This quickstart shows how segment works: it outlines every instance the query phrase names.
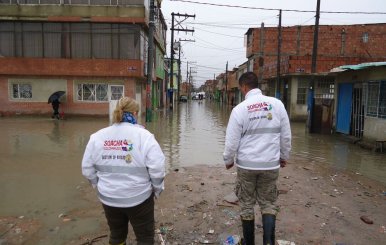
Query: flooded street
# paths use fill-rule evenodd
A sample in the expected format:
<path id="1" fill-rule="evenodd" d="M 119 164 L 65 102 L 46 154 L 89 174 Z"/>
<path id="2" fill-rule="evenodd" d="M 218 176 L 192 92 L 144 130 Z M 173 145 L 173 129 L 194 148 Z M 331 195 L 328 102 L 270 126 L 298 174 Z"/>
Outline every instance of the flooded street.
<path id="1" fill-rule="evenodd" d="M 108 125 L 108 118 L 71 118 L 59 121 L 41 117 L 18 117 L 16 118 L 0 118 L 0 193 L 1 197 L 0 212 L 1 217 L 11 216 L 35 219 L 42 221 L 42 228 L 39 234 L 41 238 L 40 242 L 30 241 L 26 244 L 58 244 L 84 233 L 95 230 L 98 225 L 95 217 L 83 218 L 62 229 L 57 230 L 62 221 L 58 216 L 80 208 L 86 208 L 88 203 L 81 198 L 79 189 L 86 181 L 82 176 L 80 167 L 82 156 L 90 134 Z M 154 133 L 166 156 L 168 171 L 184 167 L 202 165 L 222 166 L 222 153 L 224 145 L 226 126 L 231 108 L 221 106 L 216 103 L 193 101 L 188 103 L 182 103 L 172 112 L 168 110 L 161 110 L 154 113 L 154 120 L 146 125 L 147 129 Z M 305 127 L 303 123 L 292 123 L 293 137 L 293 149 L 292 154 L 309 160 L 310 164 L 320 164 L 338 169 L 346 169 L 386 184 L 386 155 L 368 151 L 350 143 L 339 136 L 311 135 L 305 133 Z"/>

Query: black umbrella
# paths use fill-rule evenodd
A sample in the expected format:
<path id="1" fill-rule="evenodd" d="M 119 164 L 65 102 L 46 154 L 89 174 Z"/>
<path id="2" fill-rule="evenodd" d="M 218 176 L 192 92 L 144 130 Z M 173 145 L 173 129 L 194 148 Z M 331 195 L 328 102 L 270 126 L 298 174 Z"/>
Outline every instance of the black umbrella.
<path id="1" fill-rule="evenodd" d="M 50 97 L 49 96 L 48 103 L 51 103 L 55 100 L 59 100 L 61 96 L 63 96 L 65 93 L 65 91 L 58 91 L 54 92 Z"/>

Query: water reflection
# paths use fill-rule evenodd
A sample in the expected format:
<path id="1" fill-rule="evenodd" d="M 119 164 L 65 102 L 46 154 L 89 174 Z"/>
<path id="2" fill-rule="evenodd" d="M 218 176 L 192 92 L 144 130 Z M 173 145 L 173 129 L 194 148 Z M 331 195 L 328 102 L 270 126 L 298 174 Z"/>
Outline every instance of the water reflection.
<path id="1" fill-rule="evenodd" d="M 171 168 L 177 168 L 180 166 L 191 166 L 203 164 L 210 165 L 218 165 L 222 164 L 222 154 L 224 147 L 226 125 L 228 120 L 230 109 L 227 107 L 223 107 L 217 104 L 206 103 L 202 101 L 194 101 L 187 103 L 183 103 L 173 112 L 168 110 L 159 112 L 155 114 L 156 122 L 147 123 L 146 128 L 154 133 L 162 148 L 167 158 Z"/>
<path id="2" fill-rule="evenodd" d="M 329 135 L 309 134 L 305 132 L 304 124 L 300 123 L 291 123 L 291 127 L 293 135 L 293 147 L 292 154 L 306 158 L 312 163 L 327 164 L 334 168 L 347 170 L 364 175 L 370 178 L 386 184 L 386 158 L 386 154 L 377 153 L 364 149 L 357 145 L 351 143 L 341 135 Z"/>

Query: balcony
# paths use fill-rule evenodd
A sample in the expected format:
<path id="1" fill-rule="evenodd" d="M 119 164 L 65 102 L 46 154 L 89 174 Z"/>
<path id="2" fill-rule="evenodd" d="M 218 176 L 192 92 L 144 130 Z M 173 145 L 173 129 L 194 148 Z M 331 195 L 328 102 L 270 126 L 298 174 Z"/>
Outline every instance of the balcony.
<path id="1" fill-rule="evenodd" d="M 28 4 L 30 5 L 34 4 L 35 5 L 82 5 L 113 6 L 117 6 L 140 5 L 144 5 L 147 9 L 149 5 L 149 0 L 0 0 L 0 4 L 15 4 L 24 5 Z"/>
<path id="2" fill-rule="evenodd" d="M 0 0 L 0 20 L 30 20 L 45 21 L 64 21 L 81 22 L 85 21 L 98 22 L 143 23 L 149 23 L 149 0 Z"/>

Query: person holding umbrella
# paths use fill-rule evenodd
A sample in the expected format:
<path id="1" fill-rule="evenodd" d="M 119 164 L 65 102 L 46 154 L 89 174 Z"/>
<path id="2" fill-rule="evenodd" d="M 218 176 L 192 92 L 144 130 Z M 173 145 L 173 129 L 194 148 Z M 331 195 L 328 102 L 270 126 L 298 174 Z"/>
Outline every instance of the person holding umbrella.
<path id="1" fill-rule="evenodd" d="M 50 103 L 52 104 L 53 112 L 52 118 L 55 118 L 59 120 L 60 119 L 59 114 L 59 107 L 60 103 L 59 99 L 55 99 Z"/>
<path id="2" fill-rule="evenodd" d="M 59 102 L 60 97 L 64 95 L 66 93 L 63 91 L 58 91 L 54 93 L 49 97 L 48 102 L 52 104 L 53 112 L 52 118 L 60 119 L 59 113 L 59 109 L 60 101 Z"/>

